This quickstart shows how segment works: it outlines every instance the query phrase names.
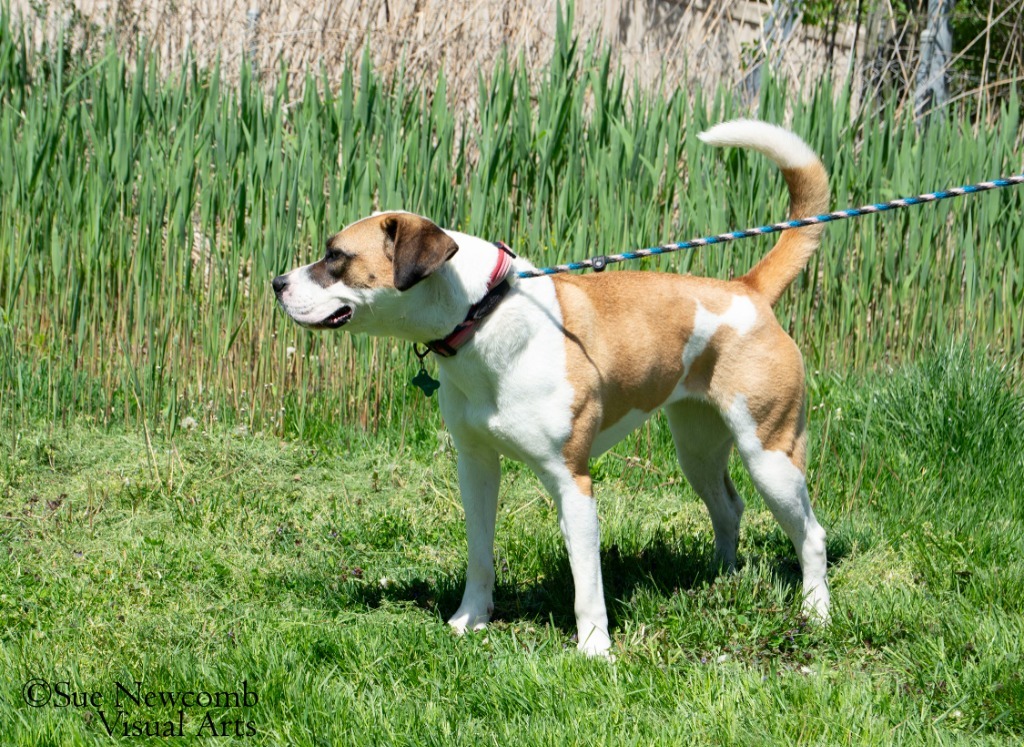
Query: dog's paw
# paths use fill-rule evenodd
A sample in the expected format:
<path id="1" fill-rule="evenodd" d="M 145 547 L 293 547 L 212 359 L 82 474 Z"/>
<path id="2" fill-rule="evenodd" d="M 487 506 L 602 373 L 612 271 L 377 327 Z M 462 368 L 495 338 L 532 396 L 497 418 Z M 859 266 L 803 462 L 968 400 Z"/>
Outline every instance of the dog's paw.
<path id="1" fill-rule="evenodd" d="M 460 608 L 448 621 L 449 626 L 459 635 L 463 635 L 467 632 L 484 630 L 489 622 L 490 618 L 490 611 L 482 613 L 470 611 L 465 611 Z"/>
<path id="2" fill-rule="evenodd" d="M 602 658 L 610 661 L 614 661 L 614 657 L 610 652 L 611 644 L 611 640 L 607 632 L 596 627 L 592 627 L 589 632 L 585 637 L 581 637 L 577 645 L 578 651 L 589 658 Z"/>
<path id="3" fill-rule="evenodd" d="M 828 588 L 824 583 L 813 588 L 805 597 L 803 601 L 802 610 L 809 622 L 822 626 L 827 626 L 830 621 L 830 597 Z"/>

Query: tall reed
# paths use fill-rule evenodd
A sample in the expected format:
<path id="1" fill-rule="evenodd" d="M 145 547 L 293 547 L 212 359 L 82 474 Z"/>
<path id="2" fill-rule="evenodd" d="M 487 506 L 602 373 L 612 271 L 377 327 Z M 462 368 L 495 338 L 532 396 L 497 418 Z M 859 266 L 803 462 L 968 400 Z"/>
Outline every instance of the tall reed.
<path id="1" fill-rule="evenodd" d="M 743 113 L 727 91 L 650 91 L 627 86 L 606 48 L 580 46 L 563 21 L 545 79 L 531 86 L 523 60 L 504 60 L 481 78 L 475 112 L 451 110 L 441 76 L 433 98 L 375 74 L 366 55 L 346 68 L 340 88 L 332 91 L 322 70 L 308 72 L 300 99 L 289 98 L 284 67 L 274 94 L 266 97 L 244 68 L 238 85 L 224 86 L 219 72 L 186 61 L 171 80 L 159 76 L 153 57 L 143 54 L 130 70 L 114 48 L 98 59 L 68 58 L 60 44 L 33 54 L 4 13 L 0 28 L 0 420 L 91 418 L 103 423 L 142 421 L 174 431 L 187 415 L 200 422 L 219 418 L 288 436 L 324 438 L 387 427 L 412 439 L 437 427 L 435 408 L 406 385 L 414 370 L 411 349 L 399 342 L 302 331 L 277 310 L 268 281 L 276 274 L 315 257 L 331 232 L 374 209 L 400 207 L 428 215 L 442 224 L 505 242 L 540 265 L 782 219 L 786 211 L 785 184 L 763 157 L 706 149 L 694 135 L 713 122 Z M 960 337 L 1019 364 L 1024 322 L 1023 192 L 1019 189 L 833 225 L 810 270 L 777 309 L 814 368 L 866 368 L 887 364 Z M 890 109 L 878 119 L 849 120 L 849 93 L 821 84 L 803 101 L 781 81 L 766 80 L 754 115 L 788 123 L 818 150 L 831 170 L 835 206 L 860 204 L 1022 170 L 1020 104 L 1014 96 L 994 127 L 974 126 L 956 114 L 933 116 L 924 130 Z M 749 268 L 775 239 L 765 238 L 640 263 L 655 270 L 730 276 Z"/>

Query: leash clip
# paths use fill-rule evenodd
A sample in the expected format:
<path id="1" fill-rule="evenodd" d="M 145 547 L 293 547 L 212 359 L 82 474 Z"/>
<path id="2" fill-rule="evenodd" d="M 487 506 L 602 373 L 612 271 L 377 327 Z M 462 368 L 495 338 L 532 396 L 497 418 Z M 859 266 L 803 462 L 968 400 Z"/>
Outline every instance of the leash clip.
<path id="1" fill-rule="evenodd" d="M 605 270 L 607 265 L 607 257 L 604 255 L 600 255 L 592 258 L 591 261 L 591 266 L 594 272 L 601 272 Z"/>

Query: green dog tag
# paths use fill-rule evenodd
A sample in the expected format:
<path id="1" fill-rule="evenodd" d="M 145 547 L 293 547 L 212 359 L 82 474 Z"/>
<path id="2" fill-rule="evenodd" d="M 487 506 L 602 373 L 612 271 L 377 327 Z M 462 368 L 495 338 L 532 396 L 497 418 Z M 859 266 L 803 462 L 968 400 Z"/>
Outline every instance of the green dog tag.
<path id="1" fill-rule="evenodd" d="M 411 383 L 422 391 L 429 398 L 440 386 L 440 382 L 435 379 L 428 373 L 424 367 L 421 367 L 417 375 L 412 379 Z"/>

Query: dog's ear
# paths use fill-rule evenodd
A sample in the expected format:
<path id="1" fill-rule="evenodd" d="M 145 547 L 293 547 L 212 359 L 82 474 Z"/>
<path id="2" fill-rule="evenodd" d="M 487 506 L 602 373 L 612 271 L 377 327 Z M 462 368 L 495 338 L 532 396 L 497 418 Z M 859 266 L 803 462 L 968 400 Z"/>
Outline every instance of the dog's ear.
<path id="1" fill-rule="evenodd" d="M 457 252 L 458 246 L 454 240 L 432 222 L 420 216 L 402 213 L 387 216 L 382 223 L 386 238 L 385 253 L 392 259 L 394 285 L 400 292 L 409 289 L 437 270 Z"/>

